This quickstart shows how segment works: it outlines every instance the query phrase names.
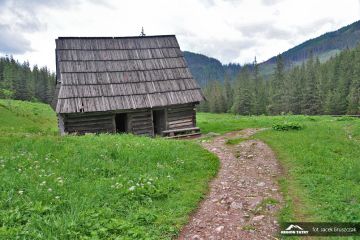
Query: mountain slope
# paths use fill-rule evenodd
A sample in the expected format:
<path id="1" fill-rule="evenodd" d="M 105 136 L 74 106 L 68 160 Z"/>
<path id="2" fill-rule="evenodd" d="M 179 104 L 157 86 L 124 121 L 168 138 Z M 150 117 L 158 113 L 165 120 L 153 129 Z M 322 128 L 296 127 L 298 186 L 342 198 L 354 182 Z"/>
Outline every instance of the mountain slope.
<path id="1" fill-rule="evenodd" d="M 319 58 L 321 62 L 324 62 L 337 54 L 347 48 L 351 49 L 357 46 L 360 41 L 360 20 L 335 31 L 326 33 L 318 37 L 309 40 L 282 53 L 287 68 L 300 64 L 308 59 L 311 54 Z M 184 55 L 192 74 L 201 86 L 205 86 L 208 81 L 213 80 L 223 81 L 226 74 L 230 79 L 234 79 L 240 71 L 240 65 L 236 64 L 223 65 L 219 60 L 200 54 L 185 51 Z M 273 72 L 276 61 L 276 56 L 275 56 L 260 64 L 260 72 L 265 77 L 269 77 Z"/>
<path id="2" fill-rule="evenodd" d="M 212 80 L 223 81 L 226 75 L 231 79 L 235 78 L 238 73 L 240 69 L 240 64 L 230 64 L 224 65 L 218 60 L 214 58 L 208 57 L 204 55 L 191 52 L 187 51 L 184 51 L 184 56 L 188 64 L 190 70 L 193 76 L 201 86 L 205 86 L 207 82 Z"/>
<path id="3" fill-rule="evenodd" d="M 358 21 L 339 29 L 336 31 L 326 33 L 318 37 L 309 40 L 286 51 L 282 53 L 283 58 L 285 62 L 288 67 L 300 64 L 308 59 L 311 54 L 319 58 L 321 62 L 325 62 L 333 56 L 345 49 L 348 48 L 350 49 L 355 47 L 360 41 L 360 21 Z M 271 73 L 275 65 L 276 59 L 276 55 L 265 62 L 261 63 L 260 68 L 263 75 L 267 75 Z"/>

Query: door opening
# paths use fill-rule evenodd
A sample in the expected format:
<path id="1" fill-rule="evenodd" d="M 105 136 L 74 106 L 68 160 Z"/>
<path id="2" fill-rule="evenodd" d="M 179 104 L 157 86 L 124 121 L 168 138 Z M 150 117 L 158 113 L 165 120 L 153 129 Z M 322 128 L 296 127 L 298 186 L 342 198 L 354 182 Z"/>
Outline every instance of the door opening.
<path id="1" fill-rule="evenodd" d="M 127 132 L 127 117 L 126 113 L 119 113 L 121 114 L 116 114 L 115 116 L 116 132 L 119 133 L 123 133 Z"/>
<path id="2" fill-rule="evenodd" d="M 154 134 L 157 135 L 161 135 L 163 130 L 165 130 L 165 110 L 154 110 L 153 113 L 153 118 Z"/>

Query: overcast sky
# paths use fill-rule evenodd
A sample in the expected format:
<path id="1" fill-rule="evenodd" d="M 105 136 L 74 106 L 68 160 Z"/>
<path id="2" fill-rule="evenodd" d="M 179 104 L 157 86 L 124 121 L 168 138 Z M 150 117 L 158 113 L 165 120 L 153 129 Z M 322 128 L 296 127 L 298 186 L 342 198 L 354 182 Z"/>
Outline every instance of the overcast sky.
<path id="1" fill-rule="evenodd" d="M 273 56 L 301 43 L 306 40 L 349 24 L 360 19 L 360 0 L 215 0 L 0 0 L 0 55 L 11 54 L 18 60 L 29 60 L 31 64 L 45 65 L 55 70 L 55 39 L 60 36 L 138 36 L 143 25 L 146 35 L 176 34 L 182 50 L 186 50 L 201 53 L 218 59 L 224 63 L 234 62 L 242 64 L 253 60 L 255 55 L 259 62 L 264 61 Z"/>

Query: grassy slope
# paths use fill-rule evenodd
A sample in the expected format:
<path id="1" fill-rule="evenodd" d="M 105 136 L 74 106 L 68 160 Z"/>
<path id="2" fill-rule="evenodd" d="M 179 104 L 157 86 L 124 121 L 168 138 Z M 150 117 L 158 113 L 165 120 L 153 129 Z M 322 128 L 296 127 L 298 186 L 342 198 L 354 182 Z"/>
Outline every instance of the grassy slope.
<path id="1" fill-rule="evenodd" d="M 208 180 L 216 174 L 218 163 L 216 157 L 192 142 L 137 137 L 129 135 L 95 135 L 58 137 L 54 112 L 47 105 L 15 101 L 11 101 L 11 110 L 7 109 L 7 102 L 0 99 L 0 238 L 11 239 L 17 237 L 29 239 L 72 239 L 76 238 L 129 239 L 169 239 L 176 235 L 187 219 L 188 214 L 194 209 L 206 190 Z"/>
<path id="2" fill-rule="evenodd" d="M 305 126 L 304 130 L 283 132 L 271 130 L 264 131 L 254 136 L 265 141 L 275 150 L 281 163 L 285 169 L 286 174 L 280 182 L 287 199 L 287 203 L 280 217 L 284 221 L 294 220 L 301 221 L 359 221 L 360 215 L 360 119 L 323 117 L 287 116 L 269 117 L 265 116 L 253 117 L 242 117 L 229 114 L 216 114 L 200 113 L 197 120 L 199 127 L 205 132 L 216 132 L 221 133 L 251 127 L 270 127 L 274 124 L 288 121 L 301 123 Z"/>

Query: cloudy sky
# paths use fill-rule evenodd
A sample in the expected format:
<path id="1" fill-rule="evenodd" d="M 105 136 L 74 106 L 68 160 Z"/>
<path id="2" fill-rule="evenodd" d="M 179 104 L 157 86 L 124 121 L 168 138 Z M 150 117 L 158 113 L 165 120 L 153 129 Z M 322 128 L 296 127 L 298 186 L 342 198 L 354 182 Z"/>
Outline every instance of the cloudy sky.
<path id="1" fill-rule="evenodd" d="M 243 63 L 252 61 L 255 56 L 261 62 L 296 45 L 329 31 L 335 30 L 360 19 L 360 0 L 305 0 L 299 1 L 291 0 L 120 0 L 0 0 L 0 55 L 11 54 L 18 60 L 29 60 L 31 64 L 45 65 L 55 70 L 55 39 L 59 36 L 138 36 L 143 25 L 146 35 L 176 34 L 182 49 L 205 54 L 217 58 L 224 63 L 234 62 Z"/>

